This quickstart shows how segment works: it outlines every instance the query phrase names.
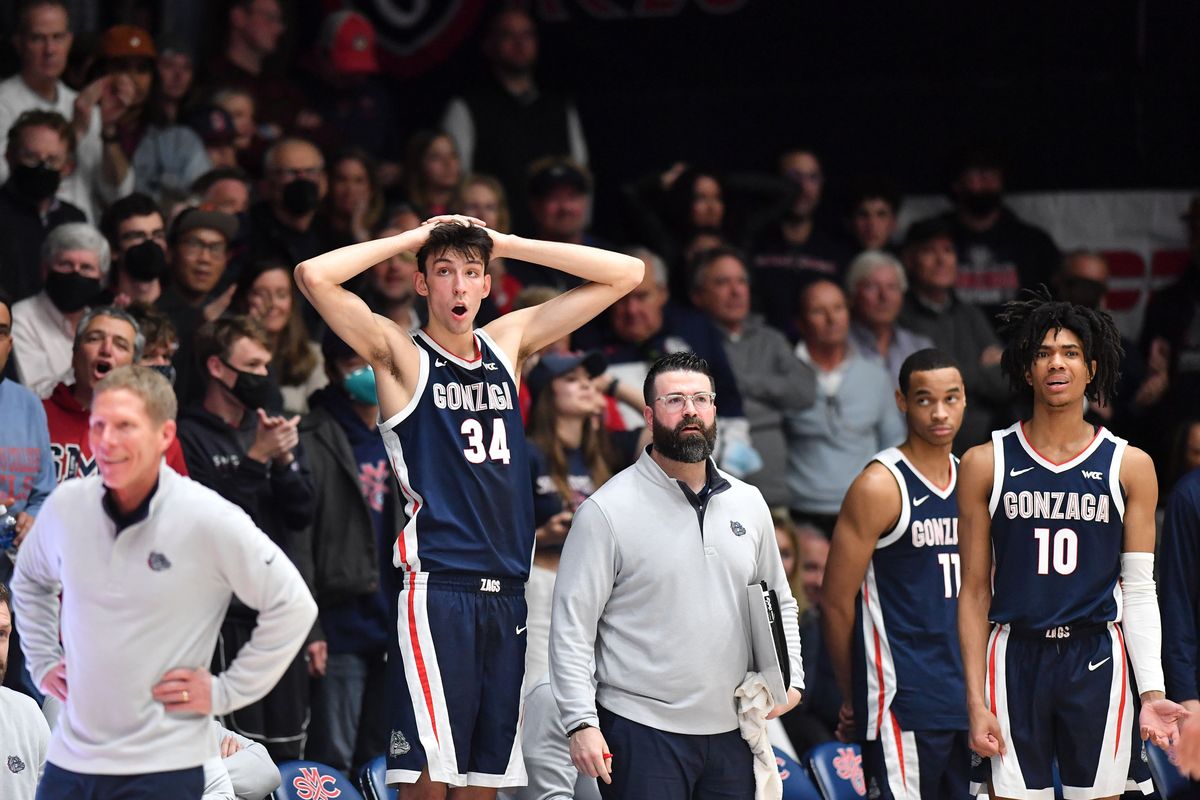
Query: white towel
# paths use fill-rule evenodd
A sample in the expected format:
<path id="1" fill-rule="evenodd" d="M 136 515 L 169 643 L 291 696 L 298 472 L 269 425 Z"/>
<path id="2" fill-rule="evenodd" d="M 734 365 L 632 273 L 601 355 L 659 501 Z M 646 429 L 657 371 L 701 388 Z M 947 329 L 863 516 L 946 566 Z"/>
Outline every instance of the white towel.
<path id="1" fill-rule="evenodd" d="M 754 757 L 754 774 L 756 790 L 756 800 L 782 800 L 782 782 L 768 734 L 766 716 L 775 707 L 762 675 L 756 672 L 748 672 L 743 682 L 735 691 L 737 702 L 740 734 L 749 745 Z"/>

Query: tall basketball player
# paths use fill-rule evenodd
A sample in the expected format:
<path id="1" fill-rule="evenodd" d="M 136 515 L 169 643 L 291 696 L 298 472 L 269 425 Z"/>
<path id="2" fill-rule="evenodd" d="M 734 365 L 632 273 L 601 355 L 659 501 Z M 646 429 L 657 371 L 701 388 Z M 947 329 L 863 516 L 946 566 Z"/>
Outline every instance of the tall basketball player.
<path id="1" fill-rule="evenodd" d="M 826 644 L 844 696 L 841 737 L 862 740 L 864 767 L 872 798 L 967 798 L 970 763 L 956 620 L 959 579 L 956 487 L 957 463 L 950 450 L 967 404 L 963 380 L 955 361 L 941 350 L 925 349 L 910 355 L 901 366 L 896 402 L 907 421 L 908 436 L 902 445 L 879 452 L 849 488 L 836 524 L 822 589 Z"/>
<path id="2" fill-rule="evenodd" d="M 1153 461 L 1142 451 L 1083 419 L 1085 402 L 1105 403 L 1112 399 L 1121 351 L 1118 332 L 1108 314 L 1036 295 L 1030 300 L 1009 302 L 1001 316 L 1007 341 L 1001 365 L 1014 389 L 1032 400 L 1032 417 L 993 434 L 991 442 L 971 449 L 962 460 L 959 491 L 962 586 L 959 602 L 959 621 L 972 749 L 989 759 L 993 798 L 1052 798 L 1052 761 L 1057 761 L 1065 796 L 1075 798 L 1115 797 L 1125 792 L 1129 778 L 1147 792 L 1151 786 L 1133 738 L 1137 733 L 1165 747 L 1174 736 L 1182 708 L 1164 698 L 1160 622 L 1153 572 L 1157 488 Z M 1138 725 L 1131 685 L 1132 676 L 1140 693 L 1141 709 Z"/>
<path id="3" fill-rule="evenodd" d="M 379 427 L 404 496 L 409 520 L 394 546 L 394 565 L 402 572 L 397 639 L 389 661 L 389 705 L 393 717 L 387 783 L 400 785 L 402 799 L 446 797 L 460 798 L 493 798 L 496 788 L 526 783 L 518 733 L 525 644 L 524 584 L 531 564 L 534 530 L 521 418 L 516 399 L 522 363 L 530 354 L 567 335 L 639 284 L 645 267 L 635 258 L 588 247 L 525 239 L 492 231 L 467 217 L 437 217 L 414 229 L 392 237 L 345 247 L 299 264 L 296 282 L 332 329 L 373 367 L 381 420 Z M 541 305 L 513 312 L 477 330 L 473 320 L 492 283 L 486 268 L 491 257 L 513 258 L 560 269 L 589 282 Z M 372 266 L 402 252 L 416 252 L 418 271 L 413 278 L 415 291 L 428 301 L 429 323 L 413 336 L 382 316 L 372 314 L 363 301 L 340 285 Z"/>

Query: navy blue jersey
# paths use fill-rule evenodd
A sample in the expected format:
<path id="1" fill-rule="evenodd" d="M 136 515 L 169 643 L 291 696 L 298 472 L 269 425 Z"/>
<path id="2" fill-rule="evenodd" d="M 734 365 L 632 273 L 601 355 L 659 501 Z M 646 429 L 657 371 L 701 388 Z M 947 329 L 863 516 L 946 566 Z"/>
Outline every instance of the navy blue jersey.
<path id="1" fill-rule="evenodd" d="M 394 546 L 393 564 L 406 572 L 457 573 L 527 580 L 531 564 L 534 539 L 532 493 L 515 373 L 506 356 L 483 330 L 475 331 L 476 357 L 467 361 L 445 350 L 421 330 L 413 336 L 420 356 L 419 378 L 409 405 L 379 426 L 388 455 L 401 487 L 409 520 Z"/>
<path id="2" fill-rule="evenodd" d="M 1124 499 L 1119 477 L 1126 442 L 1100 427 L 1088 447 L 1069 461 L 1057 465 L 1038 454 L 1026 439 L 1021 422 L 1005 430 L 993 432 L 994 474 L 989 506 L 994 567 L 990 620 L 1024 630 L 1037 631 L 1063 626 L 1102 623 L 1120 620 L 1120 555 L 1122 551 Z"/>
<path id="3" fill-rule="evenodd" d="M 888 711 L 902 730 L 966 730 L 967 720 L 963 699 L 965 693 L 957 628 L 957 604 L 960 570 L 958 548 L 957 461 L 952 455 L 950 484 L 940 488 L 928 481 L 897 448 L 889 448 L 873 457 L 893 474 L 901 494 L 901 513 L 894 528 L 880 537 L 860 589 L 855 642 L 855 718 L 866 722 L 860 733 L 870 741 L 893 733 Z"/>

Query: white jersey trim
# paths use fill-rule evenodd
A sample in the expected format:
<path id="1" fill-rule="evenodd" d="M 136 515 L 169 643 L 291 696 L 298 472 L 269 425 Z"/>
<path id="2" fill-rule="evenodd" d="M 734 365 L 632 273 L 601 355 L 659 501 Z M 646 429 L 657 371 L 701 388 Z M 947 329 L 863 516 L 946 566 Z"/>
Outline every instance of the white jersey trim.
<path id="1" fill-rule="evenodd" d="M 426 351 L 417 346 L 419 357 L 419 368 L 418 379 L 409 402 L 399 411 L 385 421 L 379 422 L 377 426 L 381 434 L 391 431 L 399 424 L 413 413 L 421 400 L 427 385 L 429 376 L 429 357 Z"/>
<path id="2" fill-rule="evenodd" d="M 1015 429 L 1018 440 L 1022 447 L 1035 463 L 1052 472 L 1058 474 L 1066 472 L 1078 466 L 1095 452 L 1094 451 L 1108 438 L 1113 438 L 1103 426 L 1098 428 L 1092 440 L 1086 448 L 1069 460 L 1060 464 L 1057 464 L 1046 459 L 1037 452 L 1029 442 L 1024 433 L 1023 422 L 1018 422 L 1004 433 Z"/>
<path id="3" fill-rule="evenodd" d="M 1124 455 L 1128 444 L 1126 440 L 1110 435 L 1108 436 L 1116 443 L 1109 470 L 1109 489 L 1113 502 L 1119 517 L 1123 522 L 1125 508 L 1122 487 L 1120 480 L 1120 473 Z"/>
<path id="4" fill-rule="evenodd" d="M 873 560 L 869 565 L 860 592 L 862 627 L 866 673 L 866 706 L 867 714 L 865 738 L 871 742 L 883 735 L 882 728 L 895 696 L 897 688 L 897 678 L 881 602 L 878 593 Z"/>
<path id="5" fill-rule="evenodd" d="M 1016 428 L 1015 424 L 1008 429 L 993 431 L 991 435 L 993 446 L 993 480 L 991 493 L 989 497 L 989 518 L 994 517 L 1002 495 L 1005 465 L 1004 448 L 1004 437 L 1010 433 Z"/>
<path id="6" fill-rule="evenodd" d="M 482 351 L 479 340 L 480 330 L 473 331 L 473 341 L 478 356 L 472 360 L 464 359 L 447 350 L 437 342 L 423 330 L 416 331 L 415 335 L 419 337 L 439 354 L 458 366 L 470 370 L 478 370 L 483 364 Z"/>
<path id="7" fill-rule="evenodd" d="M 899 460 L 903 460 L 903 455 L 898 449 L 893 447 L 879 453 L 873 458 L 890 472 L 897 484 L 900 493 L 901 509 L 900 514 L 894 527 L 877 541 L 876 550 L 884 549 L 900 539 L 908 527 L 911 517 L 911 505 L 906 481 L 895 465 Z"/>
<path id="8" fill-rule="evenodd" d="M 477 337 L 489 347 L 507 371 L 515 386 L 519 389 L 519 377 L 513 365 L 509 360 L 507 355 L 501 347 L 483 330 L 479 328 L 476 332 Z"/>

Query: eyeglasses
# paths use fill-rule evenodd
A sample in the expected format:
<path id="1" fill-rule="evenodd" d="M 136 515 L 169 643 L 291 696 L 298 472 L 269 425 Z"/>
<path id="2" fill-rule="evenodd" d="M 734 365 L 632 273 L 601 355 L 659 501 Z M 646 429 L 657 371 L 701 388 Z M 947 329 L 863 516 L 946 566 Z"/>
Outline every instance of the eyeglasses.
<path id="1" fill-rule="evenodd" d="M 672 393 L 655 398 L 668 412 L 678 412 L 683 410 L 689 401 L 697 412 L 704 412 L 712 409 L 715 405 L 716 392 L 699 392 L 692 394 Z"/>
<path id="2" fill-rule="evenodd" d="M 17 156 L 17 160 L 20 165 L 30 168 L 35 168 L 42 166 L 57 171 L 61 171 L 66 165 L 68 158 L 67 156 L 57 156 L 45 158 L 41 158 L 32 154 L 24 153 Z"/>
<path id="3" fill-rule="evenodd" d="M 216 242 L 205 242 L 196 238 L 189 237 L 180 241 L 180 248 L 184 251 L 193 255 L 206 251 L 215 257 L 223 257 L 226 252 L 226 243 L 222 241 Z"/>

